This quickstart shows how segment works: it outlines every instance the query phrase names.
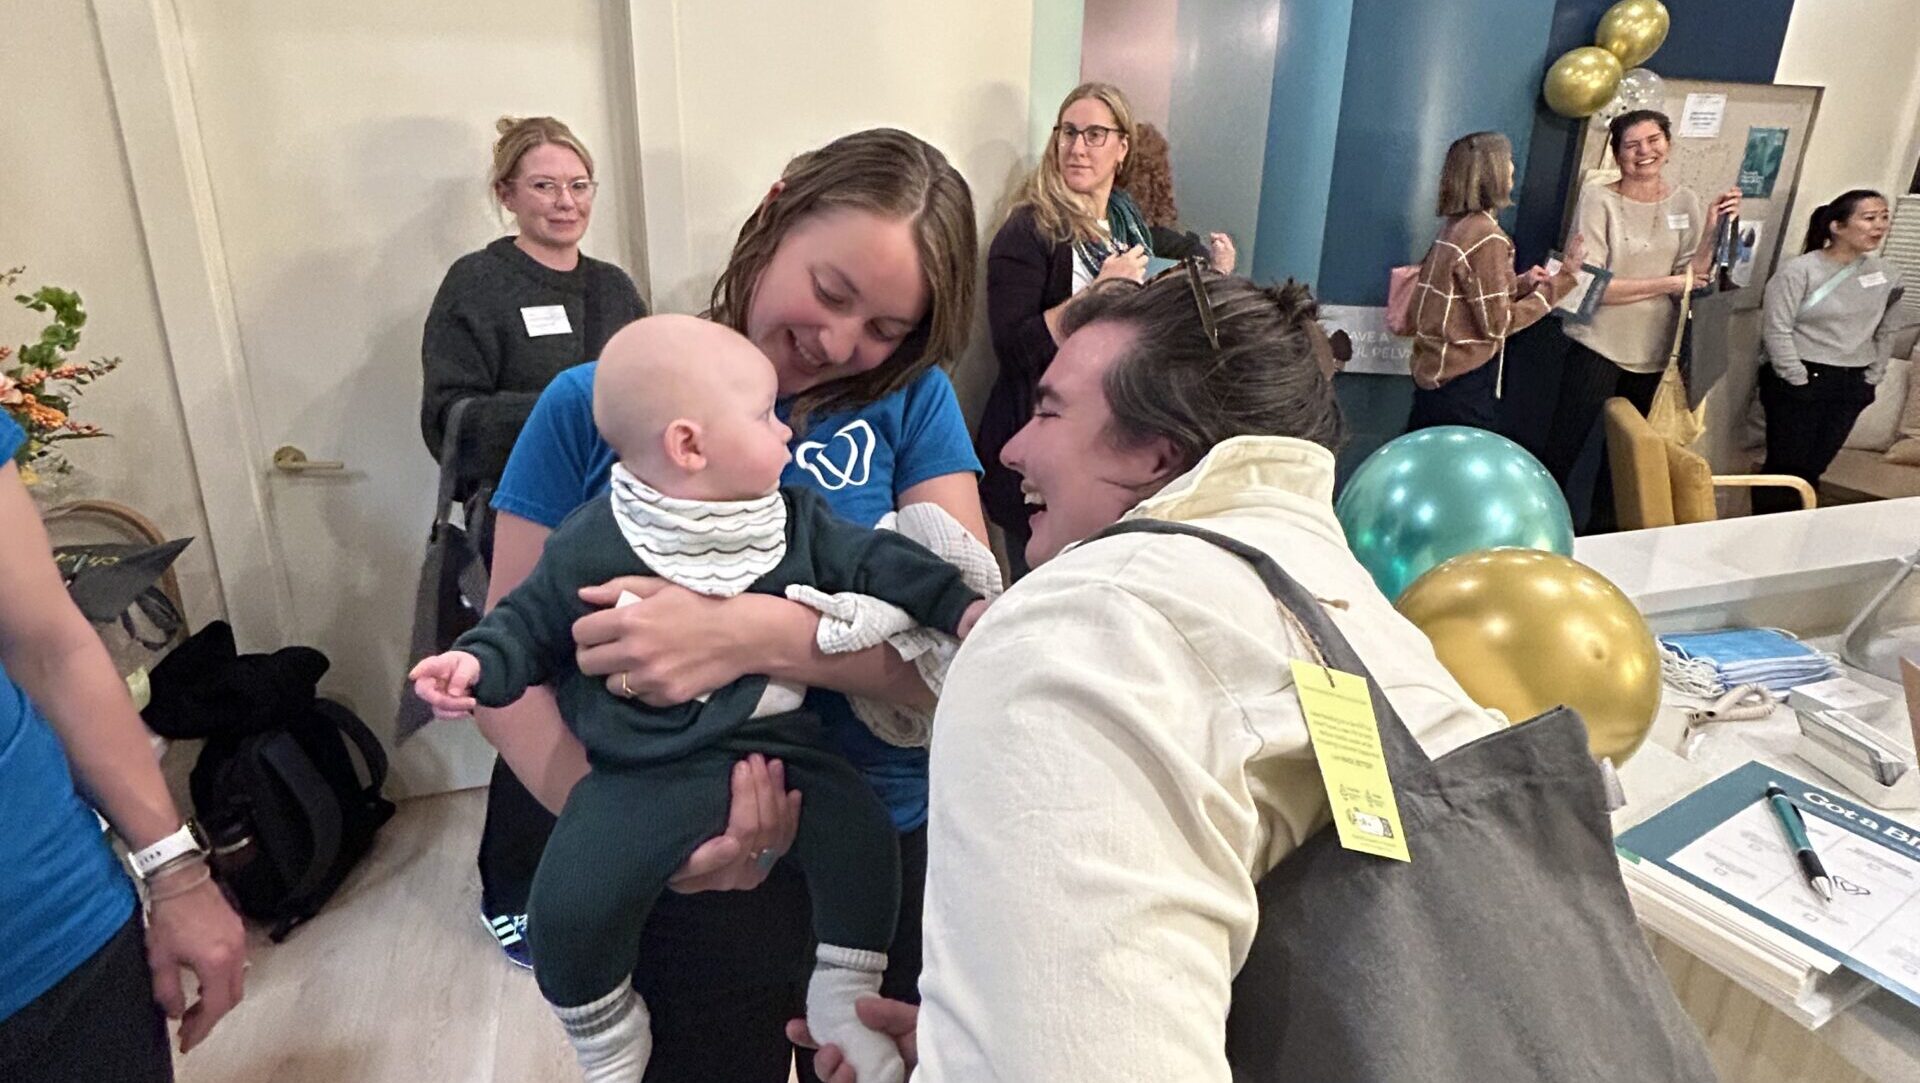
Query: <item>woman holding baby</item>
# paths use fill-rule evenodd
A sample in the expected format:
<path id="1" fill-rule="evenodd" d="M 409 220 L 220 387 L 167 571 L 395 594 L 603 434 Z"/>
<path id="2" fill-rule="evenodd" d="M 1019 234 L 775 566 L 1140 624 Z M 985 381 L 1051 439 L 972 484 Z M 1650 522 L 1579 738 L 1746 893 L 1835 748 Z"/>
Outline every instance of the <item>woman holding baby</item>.
<path id="1" fill-rule="evenodd" d="M 937 150 L 903 131 L 869 130 L 844 137 L 792 161 L 745 224 L 712 296 L 711 318 L 742 333 L 771 359 L 778 379 L 779 413 L 795 433 L 783 484 L 813 487 L 843 518 L 865 527 L 908 503 L 937 503 L 979 539 L 986 535 L 976 489 L 979 465 L 950 382 L 937 365 L 957 357 L 971 319 L 976 253 L 974 208 L 965 181 Z M 727 832 L 696 850 L 648 919 L 633 985 L 651 1007 L 654 1045 L 648 1080 L 784 1081 L 792 1055 L 782 1027 L 796 1011 L 811 962 L 808 898 L 798 876 L 777 860 L 791 845 L 804 795 L 786 791 L 781 764 L 753 757 L 736 766 Z M 752 672 L 803 684 L 832 737 L 886 805 L 901 836 L 902 905 L 883 990 L 891 998 L 916 999 L 927 798 L 927 752 L 882 743 L 853 715 L 847 694 L 928 710 L 933 700 L 914 667 L 885 646 L 830 658 L 816 647 L 817 612 L 781 598 L 748 594 L 718 601 L 656 580 L 621 580 L 588 593 L 603 609 L 575 625 L 579 665 L 620 694 L 660 703 L 684 702 Z M 536 405 L 499 485 L 490 605 L 528 576 L 549 533 L 580 504 L 605 497 L 612 453 L 593 427 L 592 365 L 561 373 Z M 479 712 L 478 723 L 513 771 L 497 773 L 490 795 L 482 884 L 493 912 L 519 913 L 557 811 L 588 765 L 546 690 L 537 687 L 509 708 Z M 643 598 L 637 605 L 611 609 L 623 588 Z"/>

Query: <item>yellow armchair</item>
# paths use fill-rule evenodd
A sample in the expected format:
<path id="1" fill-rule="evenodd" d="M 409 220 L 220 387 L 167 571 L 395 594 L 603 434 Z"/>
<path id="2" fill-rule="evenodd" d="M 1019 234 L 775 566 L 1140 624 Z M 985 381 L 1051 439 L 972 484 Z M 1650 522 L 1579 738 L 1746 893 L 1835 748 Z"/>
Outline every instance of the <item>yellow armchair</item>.
<path id="1" fill-rule="evenodd" d="M 1713 475 L 1705 458 L 1661 437 L 1627 399 L 1616 397 L 1608 400 L 1603 409 L 1607 453 L 1612 475 L 1616 517 L 1619 528 L 1625 530 L 1711 521 L 1717 518 L 1714 489 L 1726 487 L 1782 487 L 1796 490 L 1805 509 L 1817 506 L 1814 489 L 1801 478 L 1775 474 Z"/>

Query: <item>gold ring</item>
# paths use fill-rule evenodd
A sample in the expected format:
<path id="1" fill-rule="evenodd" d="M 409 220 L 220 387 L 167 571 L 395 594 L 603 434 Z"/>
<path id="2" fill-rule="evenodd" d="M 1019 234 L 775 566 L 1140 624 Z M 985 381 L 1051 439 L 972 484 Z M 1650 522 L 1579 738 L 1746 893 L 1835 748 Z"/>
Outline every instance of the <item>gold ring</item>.
<path id="1" fill-rule="evenodd" d="M 623 670 L 620 676 L 620 686 L 622 694 L 625 698 L 633 698 L 634 694 L 631 690 L 628 683 L 628 674 Z"/>

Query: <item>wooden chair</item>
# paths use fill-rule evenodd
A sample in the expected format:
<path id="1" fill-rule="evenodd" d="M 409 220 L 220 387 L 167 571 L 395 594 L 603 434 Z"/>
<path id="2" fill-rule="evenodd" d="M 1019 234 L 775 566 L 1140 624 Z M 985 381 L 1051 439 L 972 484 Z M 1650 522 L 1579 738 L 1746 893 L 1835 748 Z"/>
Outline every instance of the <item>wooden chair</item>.
<path id="1" fill-rule="evenodd" d="M 87 499 L 65 503 L 47 510 L 42 517 L 54 546 L 105 543 L 159 544 L 169 540 L 154 522 L 131 507 L 111 501 Z M 156 647 L 143 643 L 117 624 L 96 626 L 117 670 L 127 676 L 138 703 L 144 696 L 145 671 L 190 634 L 191 625 L 175 571 L 170 566 L 154 583 L 181 617 L 181 624 Z"/>
<path id="2" fill-rule="evenodd" d="M 1804 509 L 1818 506 L 1814 490 L 1802 479 L 1788 475 L 1770 474 L 1714 475 L 1705 458 L 1661 437 L 1627 399 L 1609 398 L 1603 409 L 1607 453 L 1611 470 L 1617 525 L 1623 530 L 1712 521 L 1717 518 L 1715 490 L 1721 488 L 1784 487 L 1798 492 Z"/>

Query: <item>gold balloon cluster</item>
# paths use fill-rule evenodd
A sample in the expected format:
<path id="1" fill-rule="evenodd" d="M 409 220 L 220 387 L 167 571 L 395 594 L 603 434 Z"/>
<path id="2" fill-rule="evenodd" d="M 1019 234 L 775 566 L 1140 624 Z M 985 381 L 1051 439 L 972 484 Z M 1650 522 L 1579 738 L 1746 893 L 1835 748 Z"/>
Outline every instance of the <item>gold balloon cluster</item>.
<path id="1" fill-rule="evenodd" d="M 1620 0 L 1605 12 L 1598 26 L 1595 45 L 1573 49 L 1559 58 L 1549 69 L 1542 88 L 1546 102 L 1557 114 L 1572 118 L 1584 118 L 1602 110 L 1615 100 L 1627 72 L 1648 60 L 1664 42 L 1670 29 L 1670 15 L 1661 0 Z"/>
<path id="2" fill-rule="evenodd" d="M 1574 709 L 1587 725 L 1591 754 L 1621 762 L 1640 747 L 1652 725 L 1661 697 L 1661 670 L 1657 645 L 1640 612 L 1617 587 L 1591 568 L 1556 553 L 1504 547 L 1460 555 L 1428 571 L 1397 600 L 1396 608 L 1430 638 L 1440 661 L 1478 704 L 1498 710 L 1517 724 L 1562 704 Z"/>

